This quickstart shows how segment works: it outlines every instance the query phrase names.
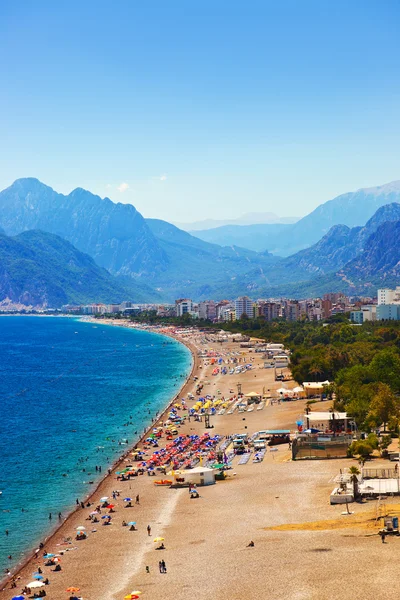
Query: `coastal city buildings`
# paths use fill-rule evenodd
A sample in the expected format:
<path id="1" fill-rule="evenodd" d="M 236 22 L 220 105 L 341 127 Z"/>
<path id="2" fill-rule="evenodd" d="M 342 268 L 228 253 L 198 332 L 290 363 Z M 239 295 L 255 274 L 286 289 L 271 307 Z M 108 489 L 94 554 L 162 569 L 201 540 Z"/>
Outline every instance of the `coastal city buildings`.
<path id="1" fill-rule="evenodd" d="M 95 315 L 118 314 L 126 316 L 134 316 L 142 313 L 153 312 L 159 317 L 171 318 L 172 317 L 198 319 L 214 322 L 227 322 L 237 320 L 245 315 L 250 319 L 262 318 L 266 321 L 281 319 L 292 322 L 299 321 L 322 321 L 339 314 L 346 314 L 355 325 L 367 322 L 386 320 L 400 320 L 400 285 L 394 289 L 383 288 L 378 290 L 376 298 L 346 296 L 341 293 L 327 294 L 320 298 L 310 298 L 301 300 L 284 298 L 269 298 L 253 299 L 248 296 L 242 296 L 232 300 L 227 299 L 219 300 L 204 300 L 197 303 L 189 298 L 181 298 L 176 300 L 174 304 L 152 304 L 148 303 L 136 304 L 129 301 L 124 301 L 119 304 L 111 304 L 95 303 L 78 306 L 67 305 L 62 307 L 61 311 L 72 314 Z"/>
<path id="2" fill-rule="evenodd" d="M 360 324 L 369 321 L 394 320 L 400 320 L 400 286 L 397 286 L 395 289 L 381 288 L 377 290 L 377 304 L 362 304 L 357 307 L 357 310 L 351 310 L 350 314 L 350 318 L 353 323 Z"/>

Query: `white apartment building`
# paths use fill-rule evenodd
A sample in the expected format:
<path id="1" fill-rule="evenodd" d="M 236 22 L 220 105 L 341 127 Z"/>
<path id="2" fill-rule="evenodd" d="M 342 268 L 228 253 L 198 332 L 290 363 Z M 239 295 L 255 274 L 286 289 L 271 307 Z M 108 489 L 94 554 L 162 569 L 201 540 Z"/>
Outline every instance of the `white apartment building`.
<path id="1" fill-rule="evenodd" d="M 378 297 L 378 305 L 396 304 L 400 304 L 400 286 L 396 286 L 396 289 L 384 288 L 378 289 L 377 295 Z"/>
<path id="2" fill-rule="evenodd" d="M 248 296 L 238 297 L 234 302 L 235 319 L 240 319 L 243 314 L 247 315 L 249 318 L 253 318 L 253 303 Z"/>
<path id="3" fill-rule="evenodd" d="M 193 303 L 191 299 L 178 299 L 180 300 L 176 300 L 176 316 L 179 317 L 183 316 L 185 314 L 194 312 L 193 311 Z"/>

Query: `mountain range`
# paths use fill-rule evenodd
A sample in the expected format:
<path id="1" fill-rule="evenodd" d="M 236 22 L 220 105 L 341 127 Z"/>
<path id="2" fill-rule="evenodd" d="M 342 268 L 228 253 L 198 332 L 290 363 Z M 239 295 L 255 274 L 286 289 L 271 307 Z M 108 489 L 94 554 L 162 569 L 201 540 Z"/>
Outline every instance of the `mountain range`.
<path id="1" fill-rule="evenodd" d="M 242 237 L 236 235 L 234 244 L 224 245 L 225 237 L 219 238 L 219 244 L 206 241 L 162 220 L 146 219 L 131 205 L 118 204 L 79 188 L 67 195 L 59 194 L 35 178 L 19 179 L 0 193 L 0 234 L 1 245 L 0 266 L 0 303 L 5 297 L 20 302 L 57 306 L 61 304 L 92 301 L 119 302 L 124 299 L 135 301 L 172 301 L 178 297 L 191 297 L 196 300 L 208 298 L 231 297 L 246 293 L 254 297 L 281 296 L 304 297 L 342 289 L 355 293 L 373 289 L 381 279 L 395 281 L 397 269 L 394 259 L 397 255 L 396 238 L 390 238 L 392 255 L 384 232 L 394 235 L 400 214 L 400 181 L 343 195 L 324 204 L 296 223 L 288 225 L 280 223 L 243 226 L 231 226 L 241 230 L 253 227 L 253 236 L 259 245 L 263 239 L 263 228 L 280 228 L 279 245 L 285 247 L 301 245 L 306 247 L 286 257 L 279 257 L 267 251 L 255 251 L 241 246 Z M 218 232 L 225 228 L 221 227 L 209 231 Z"/>
<path id="2" fill-rule="evenodd" d="M 237 244 L 256 251 L 267 250 L 273 254 L 285 257 L 293 254 L 317 242 L 333 226 L 338 224 L 353 227 L 362 225 L 371 218 L 379 207 L 395 202 L 400 202 L 400 181 L 395 181 L 378 187 L 361 189 L 341 195 L 320 205 L 312 212 L 293 224 L 247 225 L 243 226 L 233 225 L 198 231 L 193 231 L 193 235 L 212 243 L 222 243 L 228 245 L 234 241 Z"/>

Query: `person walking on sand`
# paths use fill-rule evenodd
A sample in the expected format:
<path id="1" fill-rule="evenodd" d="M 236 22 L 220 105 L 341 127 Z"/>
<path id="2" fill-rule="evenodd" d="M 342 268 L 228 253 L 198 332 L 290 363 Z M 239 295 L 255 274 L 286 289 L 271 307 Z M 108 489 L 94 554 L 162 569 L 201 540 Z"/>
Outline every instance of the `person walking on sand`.
<path id="1" fill-rule="evenodd" d="M 385 531 L 381 531 L 380 534 L 382 543 L 385 543 L 386 532 Z"/>
<path id="2" fill-rule="evenodd" d="M 162 573 L 163 573 L 163 570 L 162 561 L 159 561 L 159 572 Z"/>
<path id="3" fill-rule="evenodd" d="M 151 536 L 151 527 L 149 524 L 147 527 L 148 536 Z"/>
<path id="4" fill-rule="evenodd" d="M 139 495 L 138 493 L 136 496 L 136 504 L 140 504 L 140 500 Z"/>
<path id="5" fill-rule="evenodd" d="M 163 570 L 162 571 L 163 573 L 167 573 L 167 570 L 166 565 L 164 560 L 161 561 L 162 567 Z"/>

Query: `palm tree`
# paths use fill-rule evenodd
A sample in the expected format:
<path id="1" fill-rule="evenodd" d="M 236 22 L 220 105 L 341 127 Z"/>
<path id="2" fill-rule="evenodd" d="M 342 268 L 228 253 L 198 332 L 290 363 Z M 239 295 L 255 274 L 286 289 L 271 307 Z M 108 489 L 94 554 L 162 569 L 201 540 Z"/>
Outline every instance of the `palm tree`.
<path id="1" fill-rule="evenodd" d="M 353 485 L 353 492 L 354 500 L 355 500 L 359 497 L 358 480 L 358 475 L 360 475 L 360 471 L 357 466 L 352 466 L 349 468 L 350 480 Z"/>
<path id="2" fill-rule="evenodd" d="M 322 367 L 317 363 L 313 363 L 310 368 L 309 371 L 310 374 L 315 375 L 317 380 L 319 380 L 319 376 L 323 373 Z"/>

